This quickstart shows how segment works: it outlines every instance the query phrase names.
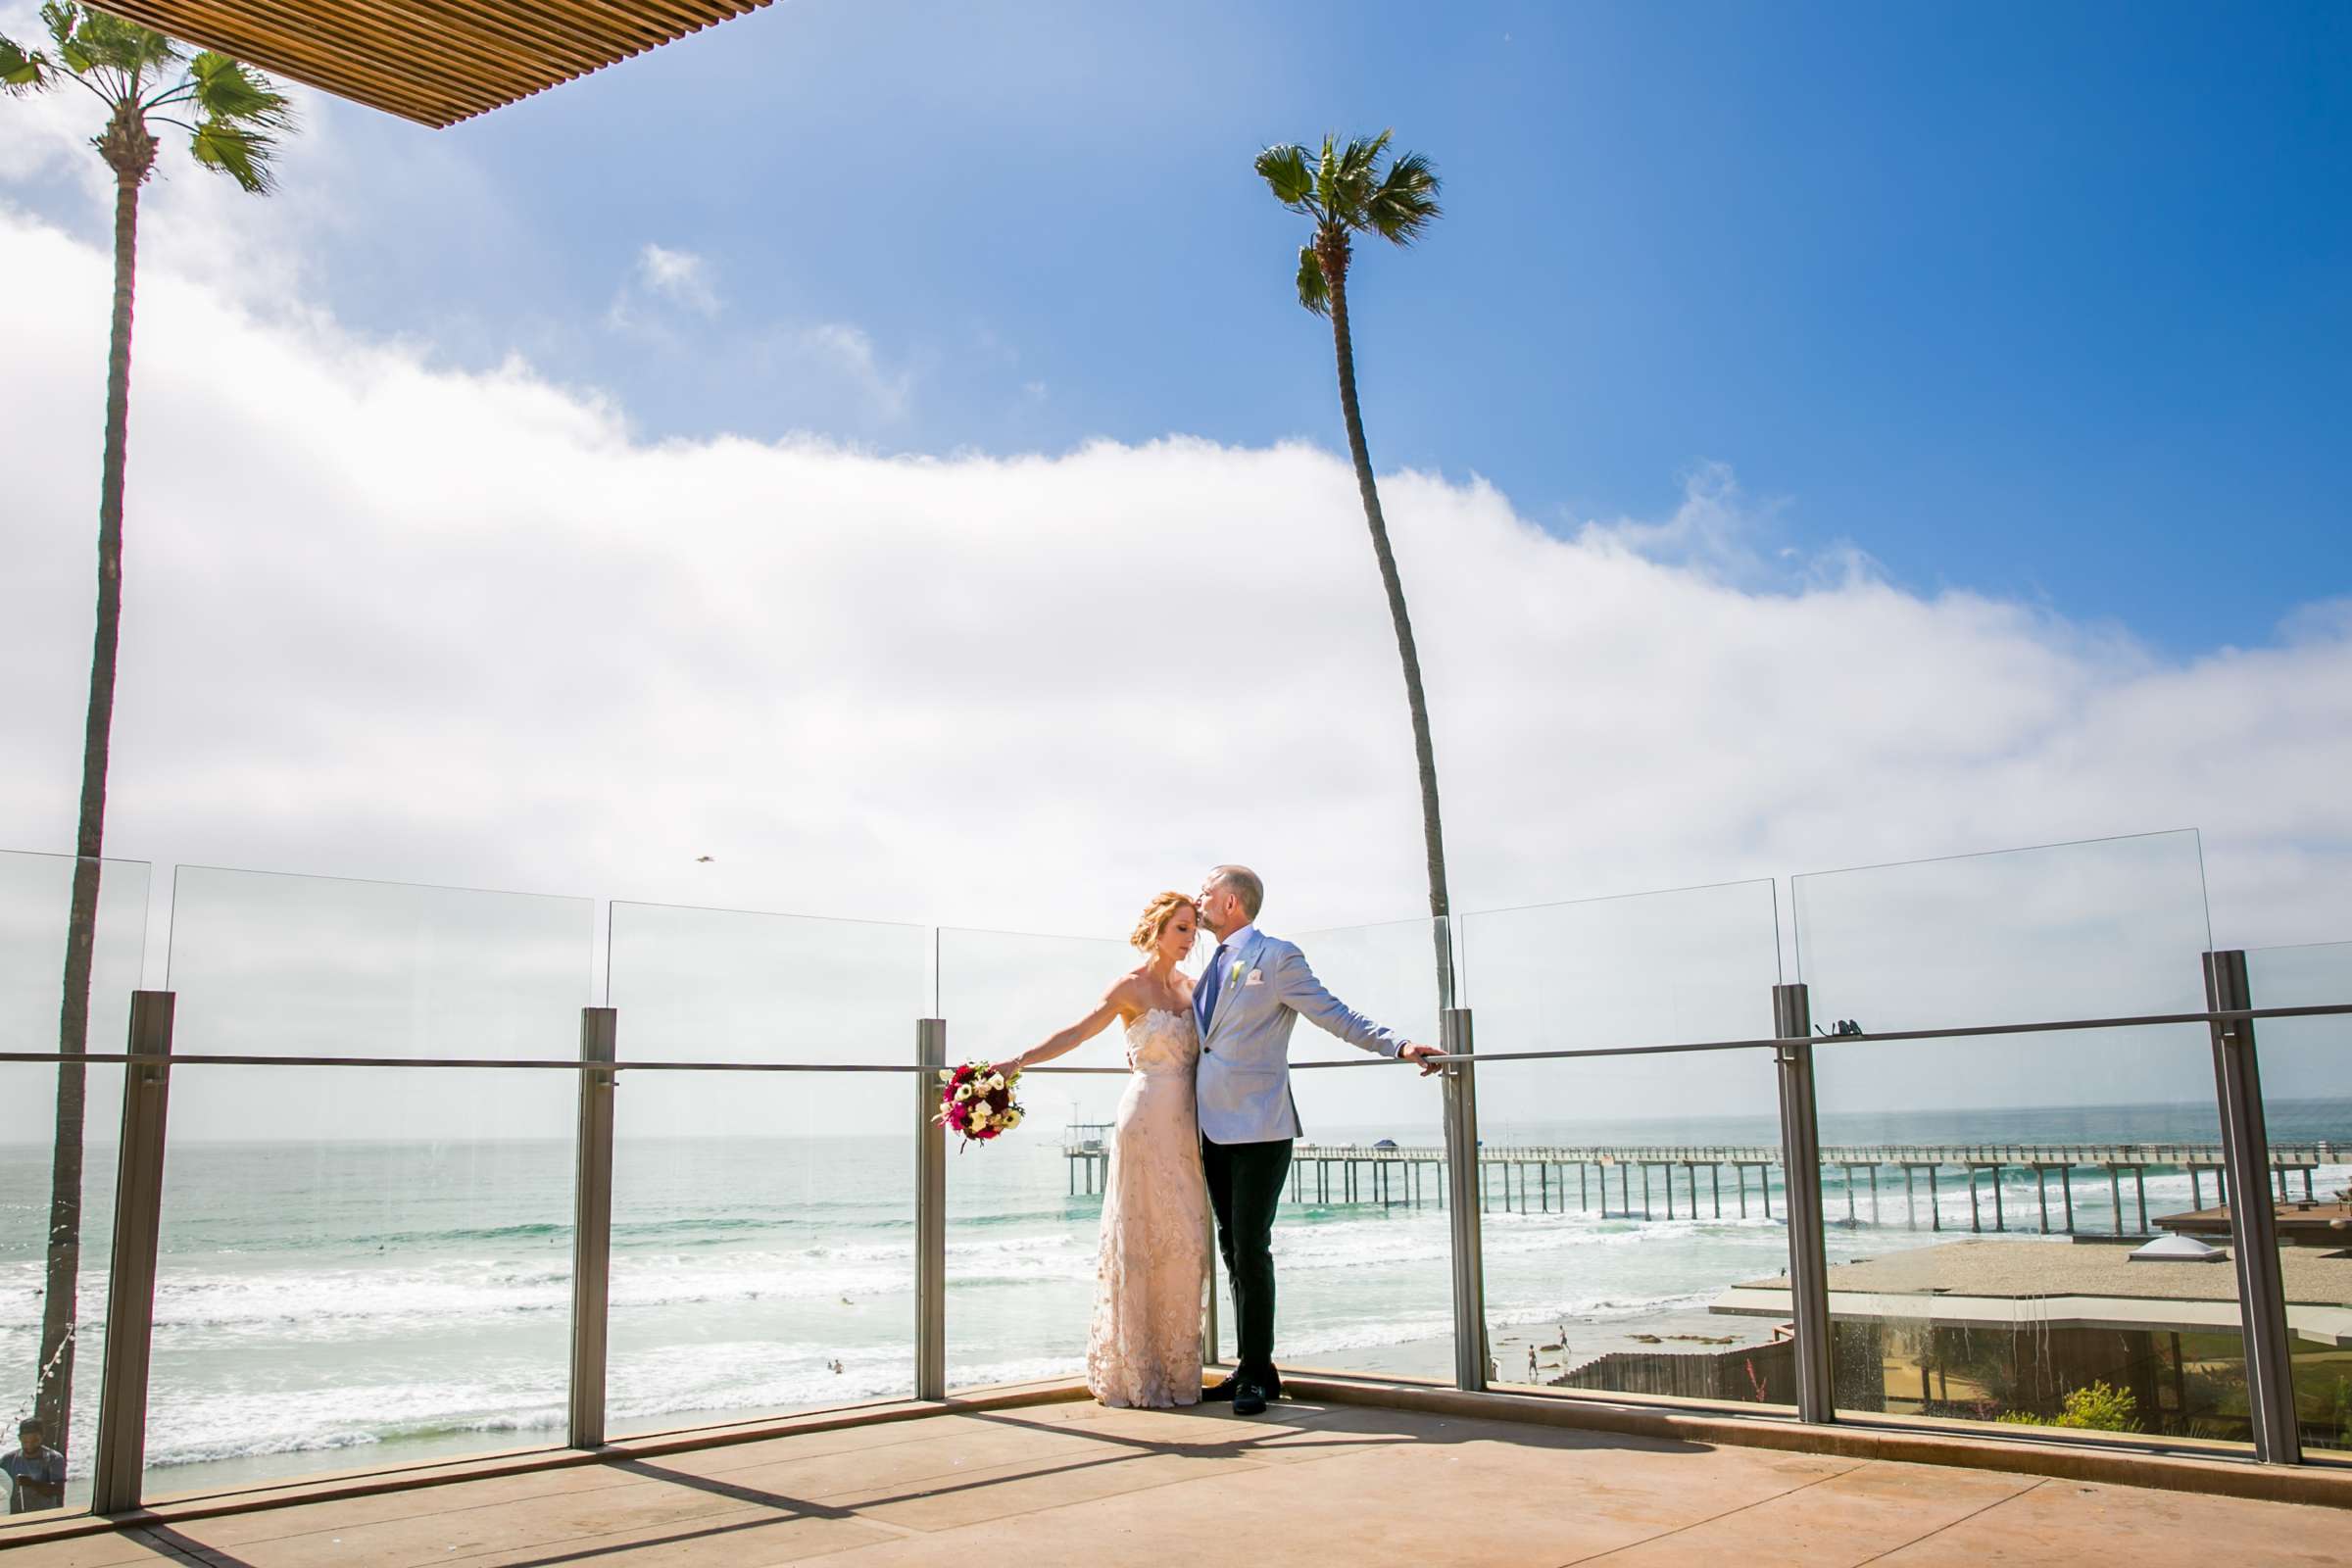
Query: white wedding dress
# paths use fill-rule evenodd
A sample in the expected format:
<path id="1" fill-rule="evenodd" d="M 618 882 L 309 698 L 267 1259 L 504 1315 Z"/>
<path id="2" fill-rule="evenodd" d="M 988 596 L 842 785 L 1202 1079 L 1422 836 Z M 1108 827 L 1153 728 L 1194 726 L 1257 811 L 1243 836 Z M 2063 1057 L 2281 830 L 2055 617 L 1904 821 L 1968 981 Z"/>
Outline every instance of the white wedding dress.
<path id="1" fill-rule="evenodd" d="M 1131 1076 L 1118 1109 L 1107 1160 L 1099 1255 L 1099 1276 L 1087 1356 L 1088 1388 L 1106 1405 L 1155 1408 L 1196 1404 L 1201 1393 L 1200 1340 L 1208 1254 L 1206 1202 L 1195 1100 L 1195 1073 L 1200 1045 L 1192 1011 L 1153 1009 L 1125 1030 Z"/>

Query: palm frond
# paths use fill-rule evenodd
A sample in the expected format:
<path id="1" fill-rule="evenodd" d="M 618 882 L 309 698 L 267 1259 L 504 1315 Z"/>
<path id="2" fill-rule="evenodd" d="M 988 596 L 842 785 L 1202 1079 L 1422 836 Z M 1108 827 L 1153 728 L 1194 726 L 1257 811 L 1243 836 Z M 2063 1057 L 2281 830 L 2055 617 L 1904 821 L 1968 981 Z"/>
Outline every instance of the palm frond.
<path id="1" fill-rule="evenodd" d="M 1442 182 L 1431 162 L 1419 153 L 1398 154 L 1363 208 L 1366 226 L 1393 242 L 1405 246 L 1420 236 L 1444 212 L 1437 199 Z"/>
<path id="2" fill-rule="evenodd" d="M 54 68 L 46 55 L 36 51 L 27 51 L 5 35 L 0 35 L 0 93 L 18 97 L 49 86 L 49 74 Z"/>
<path id="3" fill-rule="evenodd" d="M 134 78 L 154 72 L 181 58 L 179 47 L 169 36 L 88 6 L 51 1 L 42 7 L 42 17 L 67 66 L 80 75 L 94 70 L 113 70 Z"/>
<path id="4" fill-rule="evenodd" d="M 274 188 L 274 173 L 269 166 L 282 132 L 293 125 L 291 103 L 265 75 L 222 54 L 206 50 L 190 60 L 183 83 L 156 102 L 181 98 L 191 99 L 202 116 L 192 129 L 190 151 L 200 164 L 229 174 L 245 191 L 264 195 Z"/>
<path id="5" fill-rule="evenodd" d="M 1258 154 L 1254 162 L 1255 172 L 1265 180 L 1276 199 L 1286 207 L 1308 216 L 1314 216 L 1312 203 L 1315 189 L 1315 177 L 1305 149 L 1296 144 L 1269 146 Z"/>
<path id="6" fill-rule="evenodd" d="M 1391 133 L 1385 130 L 1378 137 L 1351 137 L 1339 151 L 1336 159 L 1332 211 L 1346 215 L 1350 227 L 1362 227 L 1362 212 L 1376 190 L 1375 173 L 1378 159 Z"/>
<path id="7" fill-rule="evenodd" d="M 1393 130 L 1385 129 L 1376 136 L 1351 138 L 1341 151 L 1340 162 L 1343 177 L 1353 179 L 1369 179 L 1381 154 L 1386 148 L 1393 135 Z"/>
<path id="8" fill-rule="evenodd" d="M 1297 285 L 1300 306 L 1318 316 L 1328 316 L 1330 309 L 1329 285 L 1312 244 L 1300 246 Z"/>
<path id="9" fill-rule="evenodd" d="M 248 193 L 266 194 L 274 188 L 275 178 L 269 162 L 276 147 L 276 138 L 262 130 L 228 121 L 208 118 L 195 125 L 189 149 L 199 164 L 226 172 Z"/>
<path id="10" fill-rule="evenodd" d="M 1431 160 L 1418 153 L 1399 153 L 1382 167 L 1394 133 L 1387 128 L 1375 135 L 1342 138 L 1328 133 L 1315 154 L 1297 144 L 1277 144 L 1259 153 L 1254 168 L 1284 206 L 1315 220 L 1318 238 L 1331 240 L 1335 266 L 1345 270 L 1348 233 L 1367 230 L 1399 245 L 1412 243 L 1443 214 L 1437 199 L 1441 183 Z M 1328 315 L 1332 308 L 1331 287 L 1316 245 L 1312 242 L 1300 248 L 1296 283 L 1300 306 L 1318 315 Z"/>
<path id="11" fill-rule="evenodd" d="M 189 64 L 187 75 L 189 94 L 208 121 L 239 125 L 256 132 L 269 133 L 290 128 L 293 119 L 290 103 L 263 74 L 220 53 L 206 51 L 195 56 Z"/>

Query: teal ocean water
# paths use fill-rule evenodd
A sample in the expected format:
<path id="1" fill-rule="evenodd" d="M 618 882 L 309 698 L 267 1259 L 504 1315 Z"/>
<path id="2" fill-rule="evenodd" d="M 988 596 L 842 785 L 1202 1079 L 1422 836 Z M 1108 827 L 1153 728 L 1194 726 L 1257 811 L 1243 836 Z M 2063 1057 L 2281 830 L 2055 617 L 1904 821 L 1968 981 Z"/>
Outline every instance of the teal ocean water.
<path id="1" fill-rule="evenodd" d="M 453 1143 L 270 1143 L 175 1145 L 168 1172 L 150 1418 L 150 1490 L 163 1494 L 235 1481 L 561 1441 L 570 1300 L 571 1152 L 564 1140 Z M 610 1404 L 615 1432 L 644 1431 L 909 1393 L 912 1384 L 913 1142 L 909 1136 L 623 1140 L 616 1156 Z M 1720 1219 L 1702 1172 L 1698 1218 L 1678 1172 L 1674 1220 L 1655 1188 L 1648 1220 L 1577 1205 L 1533 1213 L 1491 1206 L 1484 1219 L 1489 1304 L 1503 1373 L 1521 1374 L 1526 1347 L 1565 1339 L 1562 1365 L 1652 1333 L 1763 1336 L 1772 1325 L 1704 1314 L 1715 1291 L 1785 1268 L 1782 1194 L 1740 1218 L 1727 1172 Z M 1101 1199 L 1071 1192 L 1053 1118 L 1039 1115 L 1017 1137 L 950 1156 L 949 1327 L 952 1381 L 967 1386 L 1067 1372 L 1081 1363 Z M 1279 1227 L 1282 1354 L 1293 1362 L 1439 1373 L 1451 1367 L 1446 1217 L 1436 1207 L 1324 1206 L 1286 1204 Z M 2118 1106 L 1824 1118 L 1823 1142 L 2213 1138 L 2207 1106 Z M 25 1385 L 5 1406 L 26 1406 L 40 1316 L 47 1149 L 0 1148 L 0 1364 Z M 1881 1185 L 1882 1226 L 1861 1193 L 1854 1226 L 1834 1166 L 1826 1201 L 1834 1258 L 1934 1242 L 1970 1223 L 1964 1184 L 1941 1184 L 1944 1236 L 1907 1228 L 1899 1181 Z M 1493 1130 L 1489 1142 L 1773 1143 L 1769 1118 L 1544 1124 Z M 85 1470 L 102 1314 L 113 1152 L 93 1146 L 82 1293 L 84 1336 L 74 1464 Z M 2273 1140 L 2352 1139 L 2352 1100 L 2273 1102 Z M 2085 1171 L 2074 1183 L 2079 1230 L 2112 1228 L 2106 1180 Z M 2188 1177 L 2165 1172 L 2147 1180 L 2152 1216 L 2188 1207 Z M 1323 1138 L 1436 1143 L 1434 1128 L 1316 1128 Z M 2034 1182 L 2013 1173 L 2004 1200 L 2012 1229 L 2036 1223 Z M 2338 1165 L 2317 1173 L 2324 1191 L 2352 1178 Z"/>

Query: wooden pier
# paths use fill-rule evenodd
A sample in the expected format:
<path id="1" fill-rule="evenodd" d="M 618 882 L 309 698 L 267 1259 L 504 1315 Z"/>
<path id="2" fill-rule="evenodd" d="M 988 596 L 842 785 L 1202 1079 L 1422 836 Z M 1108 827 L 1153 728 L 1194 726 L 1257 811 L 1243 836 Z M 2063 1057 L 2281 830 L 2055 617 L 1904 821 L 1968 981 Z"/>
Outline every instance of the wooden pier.
<path id="1" fill-rule="evenodd" d="M 2204 1207 L 2205 1178 L 2210 1175 L 2217 1202 L 2228 1200 L 2223 1151 L 2218 1144 L 2166 1143 L 1982 1144 L 1823 1146 L 1820 1165 L 1843 1180 L 1824 1182 L 1824 1208 L 1832 1222 L 1855 1226 L 1891 1224 L 1941 1231 L 1943 1182 L 1966 1183 L 1972 1232 L 2008 1231 L 2004 1173 L 2024 1174 L 2034 1182 L 2035 1222 L 2020 1229 L 2076 1234 L 2075 1179 L 2106 1180 L 2114 1234 L 2149 1234 L 2146 1175 L 2187 1173 L 2192 1185 L 2192 1209 Z M 1480 1209 L 1533 1212 L 1596 1212 L 1605 1218 L 1786 1217 L 1774 1211 L 1782 1151 L 1766 1145 L 1482 1146 L 1478 1157 Z M 1383 1143 L 1371 1145 L 1295 1145 L 1289 1199 L 1310 1206 L 1444 1206 L 1448 1200 L 1444 1148 Z M 2352 1139 L 2271 1145 L 2271 1166 L 2278 1201 L 2291 1201 L 2290 1180 L 2299 1175 L 2303 1199 L 2313 1200 L 2318 1167 L 2352 1163 Z M 1098 1192 L 1112 1128 L 1079 1123 L 1064 1135 L 1072 1194 Z M 2125 1181 L 2131 1181 L 2137 1230 L 2127 1233 Z"/>
<path id="2" fill-rule="evenodd" d="M 1101 1192 L 1106 1179 L 1108 1152 L 1113 1127 L 1111 1123 L 1072 1123 L 1065 1129 L 1063 1149 L 1069 1175 L 1069 1192 L 1073 1197 L 1081 1193 L 1081 1178 L 1084 1193 L 1091 1195 Z"/>

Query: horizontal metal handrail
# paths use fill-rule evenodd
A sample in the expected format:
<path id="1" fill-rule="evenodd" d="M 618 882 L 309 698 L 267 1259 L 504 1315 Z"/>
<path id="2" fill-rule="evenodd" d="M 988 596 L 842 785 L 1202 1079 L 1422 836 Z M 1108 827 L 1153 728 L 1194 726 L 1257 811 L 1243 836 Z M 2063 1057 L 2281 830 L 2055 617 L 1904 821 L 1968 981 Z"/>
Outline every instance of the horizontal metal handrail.
<path id="1" fill-rule="evenodd" d="M 1487 1063 L 1633 1054 L 1776 1049 L 1805 1038 L 1819 1044 L 1902 1042 L 2166 1025 L 2202 1024 L 2235 1020 L 2352 1014 L 2352 1003 L 2284 1007 L 2234 1009 L 1887 1031 L 1813 1037 L 1760 1037 L 1734 1040 L 1476 1054 L 1475 1057 L 1435 1056 L 1437 1061 L 1471 1060 Z M 914 1063 L 692 1061 L 626 1061 L 592 1063 L 554 1058 L 450 1058 L 188 1054 L 172 1057 L 173 1065 L 414 1067 L 516 1070 L 870 1072 L 906 1073 L 927 1070 Z M 1394 1059 L 1365 1057 L 1291 1063 L 1294 1070 L 1395 1065 Z M 1024 1072 L 1062 1075 L 1125 1075 L 1124 1067 L 1034 1066 Z M 61 1059 L 56 1052 L 4 1052 L 0 1062 L 53 1062 Z M 133 1059 L 122 1053 L 83 1053 L 72 1058 L 90 1064 L 120 1064 Z"/>
<path id="2" fill-rule="evenodd" d="M 1699 1039 L 1657 1046 L 1578 1046 L 1560 1051 L 1482 1051 L 1476 1055 L 1432 1055 L 1437 1062 L 1547 1062 L 1591 1055 L 1666 1055 L 1682 1051 L 1771 1051 L 1808 1039 L 1815 1046 L 1942 1039 L 1979 1039 L 1994 1034 L 2050 1034 L 2072 1030 L 2116 1030 L 2198 1022 L 2233 1022 L 2242 1018 L 2337 1018 L 2352 1012 L 2352 1002 L 2330 1002 L 2313 1006 L 2245 1006 L 2193 1013 L 2132 1013 L 2121 1018 L 2059 1018 L 2034 1022 L 1980 1022 L 1922 1030 L 1878 1030 L 1856 1034 L 1794 1034 L 1794 1038 L 1764 1034 L 1753 1039 Z M 928 1072 L 916 1062 L 586 1062 L 540 1055 L 224 1055 L 219 1053 L 172 1056 L 173 1067 L 487 1067 L 523 1072 Z M 1292 1062 L 1293 1072 L 1319 1067 L 1396 1067 L 1397 1059 L 1366 1056 L 1320 1062 Z M 1128 1067 L 1023 1067 L 1023 1072 L 1125 1077 Z M 132 1060 L 121 1051 L 88 1051 L 66 1058 L 103 1067 Z M 0 1051 L 0 1062 L 58 1062 L 58 1051 Z"/>
<path id="3" fill-rule="evenodd" d="M 1534 1052 L 1478 1052 L 1473 1059 L 1478 1063 L 1691 1052 L 1776 1049 L 1804 1040 L 1817 1047 L 1864 1043 L 1905 1042 L 2121 1028 L 2352 1014 L 2352 1003 L 2270 1008 L 2251 1008 L 1971 1026 L 1955 1026 L 1803 1037 L 1765 1037 L 1708 1042 L 1570 1049 Z M 1294 1068 L 1310 1065 L 1352 1065 L 1345 1062 L 1292 1064 Z"/>
<path id="4" fill-rule="evenodd" d="M 904 1074 L 934 1071 L 915 1063 L 869 1063 L 622 1060 L 587 1062 L 551 1058 L 436 1058 L 362 1056 L 306 1056 L 189 1054 L 170 1056 L 170 1066 L 284 1066 L 583 1071 L 613 1073 L 628 1071 L 808 1072 Z M 53 1053 L 0 1053 L 0 1062 L 55 1063 L 63 1059 L 91 1064 L 118 1064 L 135 1059 L 120 1053 L 91 1053 L 63 1058 Z M 1131 1068 L 1107 1067 L 1032 1067 L 1023 1072 L 1126 1075 Z"/>
<path id="5" fill-rule="evenodd" d="M 1428 1060 L 1485 1063 L 1681 1053 L 1777 1049 L 1808 1038 L 1815 1046 L 1918 1041 L 2300 1017 L 2352 1015 L 2352 1003 L 2296 1006 L 2232 1009 L 1872 1032 L 1834 1036 L 1775 1037 L 1522 1052 L 1481 1052 L 1472 1056 L 1436 1055 Z M 554 1058 L 453 1058 L 190 1054 L 171 1056 L 172 1065 L 438 1068 L 510 1070 L 916 1073 L 928 1070 L 915 1063 L 882 1063 L 622 1060 L 609 1063 Z M 1394 1058 L 1369 1057 L 1291 1062 L 1292 1070 L 1399 1065 Z M 1127 1075 L 1127 1067 L 1033 1066 L 1023 1072 L 1057 1075 Z M 0 1062 L 54 1063 L 62 1058 L 54 1052 L 0 1052 Z M 68 1058 L 89 1064 L 122 1064 L 134 1058 L 122 1053 L 82 1053 Z"/>

